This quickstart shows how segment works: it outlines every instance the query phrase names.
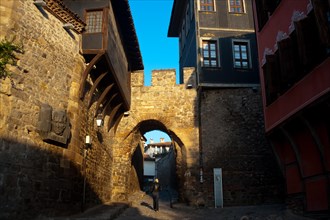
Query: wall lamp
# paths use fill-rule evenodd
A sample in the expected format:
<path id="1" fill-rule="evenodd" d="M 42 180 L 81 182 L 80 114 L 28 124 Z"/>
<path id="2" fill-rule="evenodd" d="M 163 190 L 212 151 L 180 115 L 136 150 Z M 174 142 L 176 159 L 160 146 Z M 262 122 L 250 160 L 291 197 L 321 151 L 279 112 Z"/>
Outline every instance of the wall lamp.
<path id="1" fill-rule="evenodd" d="M 186 85 L 187 90 L 188 89 L 190 89 L 194 86 L 193 85 L 189 83 L 189 84 Z"/>
<path id="2" fill-rule="evenodd" d="M 101 103 L 97 111 L 97 113 L 98 113 L 96 117 L 96 121 L 97 127 L 101 127 L 103 124 L 103 113 L 102 115 L 103 104 Z"/>
<path id="3" fill-rule="evenodd" d="M 103 118 L 102 114 L 98 114 L 96 118 L 96 121 L 97 127 L 101 127 L 103 123 Z"/>
<path id="4" fill-rule="evenodd" d="M 43 0 L 35 0 L 34 3 L 35 6 L 40 7 L 45 7 L 47 5 L 45 1 Z"/>
<path id="5" fill-rule="evenodd" d="M 86 134 L 85 141 L 86 146 L 90 146 L 91 144 L 91 138 L 88 134 L 87 136 Z"/>

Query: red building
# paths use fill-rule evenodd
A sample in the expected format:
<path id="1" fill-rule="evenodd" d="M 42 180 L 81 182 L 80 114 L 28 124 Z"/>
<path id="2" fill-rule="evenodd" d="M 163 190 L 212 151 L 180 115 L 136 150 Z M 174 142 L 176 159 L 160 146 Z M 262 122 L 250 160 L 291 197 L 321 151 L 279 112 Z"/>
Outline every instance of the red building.
<path id="1" fill-rule="evenodd" d="M 329 0 L 254 0 L 253 4 L 258 45 L 260 75 L 262 90 L 266 133 L 276 155 L 286 181 L 288 204 L 296 210 L 300 210 L 304 214 L 324 218 L 329 218 L 330 202 L 330 56 L 330 19 Z"/>

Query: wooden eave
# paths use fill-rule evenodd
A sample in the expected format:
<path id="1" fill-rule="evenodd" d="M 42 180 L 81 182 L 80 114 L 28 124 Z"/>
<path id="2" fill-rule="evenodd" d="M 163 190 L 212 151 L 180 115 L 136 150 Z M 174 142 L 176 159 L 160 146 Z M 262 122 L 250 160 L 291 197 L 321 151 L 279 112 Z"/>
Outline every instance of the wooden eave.
<path id="1" fill-rule="evenodd" d="M 131 71 L 142 70 L 144 69 L 141 52 L 140 51 L 138 39 L 136 33 L 134 24 L 129 5 L 128 0 L 117 0 L 115 1 L 111 1 L 111 3 L 114 9 L 114 13 L 119 26 L 124 48 L 127 55 L 127 58 L 130 64 L 130 69 Z"/>
<path id="2" fill-rule="evenodd" d="M 182 17 L 184 14 L 185 7 L 187 3 L 187 0 L 174 0 L 171 16 L 170 21 L 168 32 L 168 37 L 179 37 L 179 34 L 181 29 Z"/>

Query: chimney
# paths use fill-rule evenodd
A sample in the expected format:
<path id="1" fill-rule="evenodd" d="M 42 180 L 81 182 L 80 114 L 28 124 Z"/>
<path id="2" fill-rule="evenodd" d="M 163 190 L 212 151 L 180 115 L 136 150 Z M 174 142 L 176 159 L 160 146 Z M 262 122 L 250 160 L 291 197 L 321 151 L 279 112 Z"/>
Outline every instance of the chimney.
<path id="1" fill-rule="evenodd" d="M 150 144 L 153 144 L 154 142 L 152 138 L 150 138 Z"/>
<path id="2" fill-rule="evenodd" d="M 164 142 L 164 138 L 160 138 L 160 143 L 163 143 Z"/>

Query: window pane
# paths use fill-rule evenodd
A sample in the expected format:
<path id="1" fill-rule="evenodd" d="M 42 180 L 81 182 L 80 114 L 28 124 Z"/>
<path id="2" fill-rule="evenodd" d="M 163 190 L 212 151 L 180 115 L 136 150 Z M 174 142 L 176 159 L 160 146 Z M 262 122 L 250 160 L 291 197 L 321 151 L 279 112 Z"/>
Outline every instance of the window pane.
<path id="1" fill-rule="evenodd" d="M 216 52 L 215 51 L 211 51 L 211 58 L 216 58 Z"/>
<path id="2" fill-rule="evenodd" d="M 200 9 L 204 11 L 214 11 L 214 0 L 200 0 Z"/>
<path id="3" fill-rule="evenodd" d="M 217 45 L 216 41 L 203 41 L 202 44 L 203 49 L 202 51 L 203 61 L 203 65 L 209 67 L 216 67 L 218 66 L 217 61 L 218 57 L 217 50 Z"/>
<path id="4" fill-rule="evenodd" d="M 240 68 L 241 67 L 241 63 L 237 61 L 235 61 L 235 66 L 236 68 Z"/>
<path id="5" fill-rule="evenodd" d="M 244 12 L 243 5 L 243 1 L 241 0 L 229 0 L 230 10 L 228 11 L 236 13 L 242 13 Z"/>
<path id="6" fill-rule="evenodd" d="M 208 44 L 203 44 L 203 48 L 204 50 L 208 50 L 209 46 Z"/>
<path id="7" fill-rule="evenodd" d="M 102 32 L 102 17 L 103 11 L 88 11 L 86 17 L 86 33 L 93 33 Z"/>
<path id="8" fill-rule="evenodd" d="M 248 42 L 233 42 L 233 46 L 234 66 L 236 68 L 249 68 L 249 64 L 248 49 Z"/>

